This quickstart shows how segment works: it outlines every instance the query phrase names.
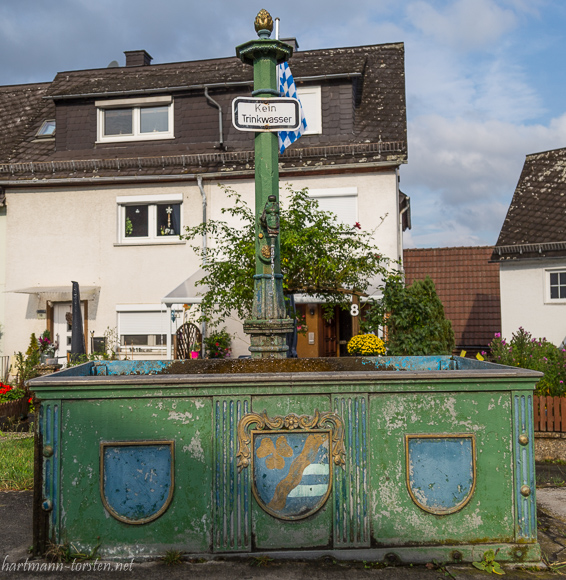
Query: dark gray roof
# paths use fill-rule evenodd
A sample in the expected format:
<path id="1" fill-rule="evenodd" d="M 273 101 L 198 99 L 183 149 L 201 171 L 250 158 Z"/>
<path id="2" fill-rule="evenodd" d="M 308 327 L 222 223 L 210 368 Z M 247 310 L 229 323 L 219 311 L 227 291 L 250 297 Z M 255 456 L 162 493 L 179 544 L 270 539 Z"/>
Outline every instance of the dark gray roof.
<path id="1" fill-rule="evenodd" d="M 40 127 L 36 127 L 38 119 L 43 117 L 42 113 L 47 109 L 51 110 L 51 118 L 54 118 L 54 108 L 52 104 L 47 104 L 42 97 L 46 95 L 46 91 L 49 87 L 50 83 L 19 85 L 0 87 L 0 125 L 3 129 L 0 133 L 0 159 L 5 162 L 11 161 L 20 144 L 29 136 L 30 132 L 34 133 Z"/>
<path id="2" fill-rule="evenodd" d="M 566 256 L 566 150 L 565 148 L 528 155 L 499 236 L 492 259 L 500 261 L 510 259 L 518 259 Z"/>
<path id="3" fill-rule="evenodd" d="M 157 65 L 121 67 L 58 73 L 52 83 L 43 86 L 42 96 L 46 96 L 35 119 L 39 123 L 12 144 L 13 155 L 0 157 L 0 181 L 45 183 L 50 180 L 91 177 L 153 177 L 212 172 L 251 174 L 254 168 L 253 133 L 243 134 L 232 129 L 230 119 L 230 102 L 237 94 L 250 94 L 253 70 L 234 57 L 228 58 Z M 403 43 L 389 44 L 296 52 L 289 62 L 298 85 L 316 84 L 323 87 L 324 134 L 304 136 L 279 158 L 282 174 L 313 169 L 371 166 L 385 163 L 398 164 L 407 162 L 407 144 L 404 57 Z M 45 117 L 54 118 L 56 105 L 59 135 L 71 129 L 64 125 L 66 108 L 78 107 L 88 102 L 94 111 L 94 100 L 112 96 L 133 96 L 143 94 L 175 94 L 179 100 L 201 92 L 204 85 L 214 85 L 214 98 L 224 103 L 225 149 L 219 150 L 217 144 L 217 112 L 210 107 L 210 118 L 203 116 L 191 130 L 195 139 L 184 142 L 180 139 L 162 142 L 94 146 L 95 138 L 83 139 L 90 147 L 76 145 L 62 147 L 59 141 L 35 139 L 35 132 Z M 81 111 L 72 121 L 93 132 L 92 117 Z"/>

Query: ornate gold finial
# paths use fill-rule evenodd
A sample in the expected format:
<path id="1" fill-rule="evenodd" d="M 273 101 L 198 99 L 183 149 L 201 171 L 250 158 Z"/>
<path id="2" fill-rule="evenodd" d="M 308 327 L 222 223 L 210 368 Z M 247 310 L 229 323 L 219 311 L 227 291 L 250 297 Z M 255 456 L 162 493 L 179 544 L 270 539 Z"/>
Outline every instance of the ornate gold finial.
<path id="1" fill-rule="evenodd" d="M 259 33 L 260 30 L 267 30 L 271 33 L 273 30 L 273 20 L 271 16 L 265 9 L 261 9 L 256 18 L 254 24 L 256 32 Z"/>

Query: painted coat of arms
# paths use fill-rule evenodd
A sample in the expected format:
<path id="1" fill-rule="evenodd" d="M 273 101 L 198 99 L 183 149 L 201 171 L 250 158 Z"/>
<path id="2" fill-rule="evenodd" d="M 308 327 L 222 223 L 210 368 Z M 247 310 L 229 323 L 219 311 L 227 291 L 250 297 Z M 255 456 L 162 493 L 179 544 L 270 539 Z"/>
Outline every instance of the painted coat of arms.
<path id="1" fill-rule="evenodd" d="M 242 418 L 238 426 L 239 449 L 238 454 L 238 466 L 240 470 L 246 468 L 251 464 L 253 493 L 259 505 L 269 514 L 281 519 L 292 520 L 306 518 L 321 508 L 329 496 L 332 486 L 333 465 L 344 465 L 343 422 L 337 414 L 316 412 L 313 416 L 290 414 L 285 417 L 279 416 L 269 418 L 264 410 L 262 414 L 250 413 Z"/>
<path id="2" fill-rule="evenodd" d="M 103 505 L 110 514 L 119 521 L 130 524 L 144 524 L 155 520 L 165 512 L 172 501 L 174 485 L 174 441 L 140 441 L 136 442 L 104 442 L 100 444 L 100 489 Z"/>
<path id="3" fill-rule="evenodd" d="M 423 510 L 436 515 L 445 515 L 457 512 L 469 502 L 474 492 L 476 471 L 475 462 L 475 436 L 470 434 L 436 435 L 424 434 L 426 435 L 406 435 L 406 474 L 408 491 L 414 502 Z"/>

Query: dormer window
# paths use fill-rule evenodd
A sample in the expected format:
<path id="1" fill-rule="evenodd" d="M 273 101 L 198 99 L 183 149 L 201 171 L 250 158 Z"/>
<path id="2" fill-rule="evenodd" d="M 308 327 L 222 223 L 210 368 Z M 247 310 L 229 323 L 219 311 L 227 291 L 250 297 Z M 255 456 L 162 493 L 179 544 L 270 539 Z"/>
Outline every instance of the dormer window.
<path id="1" fill-rule="evenodd" d="M 174 138 L 173 127 L 173 102 L 171 96 L 161 96 L 132 99 L 124 99 L 96 101 L 96 106 L 98 110 L 98 142 L 137 141 L 143 140 L 170 139 Z"/>
<path id="2" fill-rule="evenodd" d="M 55 131 L 56 127 L 55 120 L 45 120 L 37 132 L 36 135 L 37 138 L 47 138 L 55 136 Z"/>

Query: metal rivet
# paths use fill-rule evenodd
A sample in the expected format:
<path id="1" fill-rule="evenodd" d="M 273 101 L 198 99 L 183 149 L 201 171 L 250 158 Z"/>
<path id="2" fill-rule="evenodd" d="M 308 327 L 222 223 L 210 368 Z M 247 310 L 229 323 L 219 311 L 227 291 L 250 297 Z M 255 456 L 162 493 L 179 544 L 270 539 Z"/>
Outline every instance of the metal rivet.
<path id="1" fill-rule="evenodd" d="M 527 485 L 523 485 L 520 490 L 521 494 L 526 497 L 528 497 L 531 493 L 531 488 Z"/>
<path id="2" fill-rule="evenodd" d="M 42 509 L 47 512 L 51 511 L 53 506 L 51 500 L 47 499 L 48 500 L 44 500 L 42 504 Z"/>
<path id="3" fill-rule="evenodd" d="M 463 553 L 457 550 L 453 550 L 450 555 L 452 560 L 457 563 L 462 562 L 463 558 Z"/>
<path id="4" fill-rule="evenodd" d="M 518 549 L 516 550 L 515 551 L 515 557 L 519 558 L 523 557 L 523 551 L 519 549 Z"/>
<path id="5" fill-rule="evenodd" d="M 45 457 L 49 457 L 53 456 L 54 450 L 52 446 L 51 445 L 47 445 L 43 447 L 43 456 Z"/>
<path id="6" fill-rule="evenodd" d="M 520 435 L 518 440 L 521 445 L 526 445 L 529 443 L 529 439 L 528 435 L 523 433 L 523 434 Z"/>

